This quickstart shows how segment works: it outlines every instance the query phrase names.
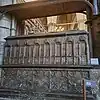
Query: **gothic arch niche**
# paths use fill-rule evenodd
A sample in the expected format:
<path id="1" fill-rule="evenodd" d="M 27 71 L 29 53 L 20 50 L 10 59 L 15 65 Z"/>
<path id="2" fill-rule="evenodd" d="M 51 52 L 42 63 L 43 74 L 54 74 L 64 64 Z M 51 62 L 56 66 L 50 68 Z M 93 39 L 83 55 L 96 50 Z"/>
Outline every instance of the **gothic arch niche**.
<path id="1" fill-rule="evenodd" d="M 33 63 L 34 58 L 33 60 L 34 53 L 34 43 L 36 43 L 32 40 L 31 40 L 29 41 L 28 42 L 28 64 L 33 64 Z"/>
<path id="2" fill-rule="evenodd" d="M 15 47 L 15 51 L 14 56 L 15 57 L 14 64 L 19 64 L 19 60 L 20 50 L 19 41 L 16 41 Z"/>
<path id="3" fill-rule="evenodd" d="M 24 45 L 22 45 L 24 44 L 20 45 L 20 56 L 19 59 L 20 57 L 19 61 L 20 59 L 20 64 L 24 64 Z"/>
<path id="4" fill-rule="evenodd" d="M 79 46 L 80 44 L 79 39 L 75 44 L 75 52 L 74 50 L 75 54 L 74 57 L 75 55 L 74 60 L 74 64 L 79 64 L 80 61 L 78 60 L 80 60 L 79 55 Z"/>
<path id="5" fill-rule="evenodd" d="M 55 48 L 55 41 L 53 39 L 51 42 L 51 59 L 50 63 L 53 64 L 55 63 L 55 51 L 56 53 Z"/>
<path id="6" fill-rule="evenodd" d="M 62 64 L 66 64 L 66 42 L 65 40 L 62 44 L 62 49 L 61 53 L 62 59 Z"/>
<path id="7" fill-rule="evenodd" d="M 45 58 L 45 64 L 50 64 L 50 43 L 49 42 L 45 42 L 44 47 L 45 45 L 45 50 L 44 54 Z"/>
<path id="8" fill-rule="evenodd" d="M 74 46 L 73 42 L 71 38 L 68 38 L 66 41 L 66 64 L 74 64 L 74 50 L 73 46 Z"/>
<path id="9" fill-rule="evenodd" d="M 11 49 L 10 53 L 11 51 L 10 56 L 10 63 L 13 64 L 14 64 L 14 60 L 15 50 L 15 45 L 11 45 Z"/>
<path id="10" fill-rule="evenodd" d="M 39 43 L 35 43 L 34 46 L 34 64 L 39 64 L 39 63 L 40 58 L 39 60 L 40 53 L 40 47 Z"/>
<path id="11" fill-rule="evenodd" d="M 4 49 L 4 64 L 9 64 L 9 60 L 10 52 L 10 45 L 7 43 L 6 42 Z"/>
<path id="12" fill-rule="evenodd" d="M 87 55 L 88 57 L 87 52 L 87 44 L 85 39 L 86 38 L 82 36 L 80 37 L 79 38 L 79 60 L 80 58 L 79 64 L 86 65 L 88 61 L 87 62 L 87 58 L 88 60 Z"/>
<path id="13" fill-rule="evenodd" d="M 56 49 L 55 54 L 55 59 L 56 57 L 55 62 L 57 64 L 61 64 L 61 43 L 59 41 L 55 43 L 55 51 Z"/>
<path id="14" fill-rule="evenodd" d="M 41 44 L 40 49 L 40 64 L 43 64 L 44 62 L 44 44 L 45 43 Z"/>
<path id="15" fill-rule="evenodd" d="M 24 42 L 24 64 L 28 64 L 29 62 L 28 63 L 29 57 L 29 45 L 26 39 Z"/>

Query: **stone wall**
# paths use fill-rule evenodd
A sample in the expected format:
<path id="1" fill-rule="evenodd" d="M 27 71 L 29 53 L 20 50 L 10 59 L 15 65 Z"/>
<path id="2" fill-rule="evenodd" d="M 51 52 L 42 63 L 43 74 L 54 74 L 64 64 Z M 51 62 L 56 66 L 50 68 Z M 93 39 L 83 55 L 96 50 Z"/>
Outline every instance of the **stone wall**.
<path id="1" fill-rule="evenodd" d="M 60 99 L 64 100 L 66 99 L 71 100 L 75 100 L 79 99 L 82 100 L 82 86 L 81 82 L 82 78 L 89 79 L 89 71 L 75 70 L 70 70 L 62 68 L 58 69 L 52 68 L 10 68 L 6 69 L 5 67 L 3 75 L 4 76 L 2 82 L 1 87 L 7 91 L 9 91 L 8 94 L 11 98 L 14 94 L 14 96 L 21 99 L 18 100 L 26 100 L 30 99 L 35 100 L 49 100 L 53 99 L 56 100 Z M 87 91 L 87 98 L 89 94 L 90 95 L 91 95 L 91 91 L 89 88 Z M 0 93 L 1 95 L 1 90 Z"/>

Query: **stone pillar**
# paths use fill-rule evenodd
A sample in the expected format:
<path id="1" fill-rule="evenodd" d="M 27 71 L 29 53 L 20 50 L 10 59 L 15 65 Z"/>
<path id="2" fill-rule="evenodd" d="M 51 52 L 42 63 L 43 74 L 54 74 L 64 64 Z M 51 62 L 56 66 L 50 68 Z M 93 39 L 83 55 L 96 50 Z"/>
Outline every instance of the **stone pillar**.
<path id="1" fill-rule="evenodd" d="M 5 12 L 1 13 L 0 14 L 0 44 L 3 42 L 5 42 L 4 38 L 11 35 L 15 35 L 16 31 L 16 22 L 14 17 L 9 15 Z M 16 3 L 16 0 L 0 0 L 0 6 L 2 6 Z M 2 64 L 3 50 L 3 49 L 0 49 L 0 64 Z M 0 48 L 4 47 L 2 46 L 0 46 Z"/>
<path id="2" fill-rule="evenodd" d="M 97 3 L 98 11 L 100 14 L 100 0 L 97 0 Z M 94 0 L 94 1 L 95 1 L 96 0 Z"/>
<path id="3" fill-rule="evenodd" d="M 98 14 L 98 7 L 97 0 L 95 0 L 93 1 L 94 9 L 94 14 Z"/>

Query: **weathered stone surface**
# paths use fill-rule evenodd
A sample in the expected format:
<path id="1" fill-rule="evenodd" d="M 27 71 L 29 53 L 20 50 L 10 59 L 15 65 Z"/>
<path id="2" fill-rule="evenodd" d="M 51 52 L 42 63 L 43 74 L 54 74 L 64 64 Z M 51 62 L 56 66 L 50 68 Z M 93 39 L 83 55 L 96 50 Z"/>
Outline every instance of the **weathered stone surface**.
<path id="1" fill-rule="evenodd" d="M 49 66 L 56 65 L 54 66 L 66 64 L 67 65 L 80 65 L 78 64 L 84 65 L 88 63 L 89 59 L 89 52 L 88 33 L 84 32 L 79 33 L 76 31 L 72 33 L 71 32 L 67 33 L 58 33 L 52 34 L 54 33 L 48 34 L 38 34 L 26 37 L 25 36 L 17 37 L 8 37 L 5 46 L 4 61 L 4 65 L 15 65 L 15 64 L 19 65 L 19 66 L 28 64 L 31 65 L 40 65 L 49 64 Z M 89 71 L 79 70 L 80 71 L 71 70 L 67 70 L 63 68 L 58 69 L 50 68 L 47 69 L 45 68 L 4 68 L 2 72 L 2 76 L 1 85 L 3 88 L 10 89 L 8 88 L 15 90 L 15 89 L 23 91 L 25 91 L 24 96 L 22 92 L 20 95 L 21 95 L 20 100 L 49 100 L 54 99 L 52 100 L 57 100 L 59 99 L 64 100 L 68 97 L 68 100 L 76 100 L 77 97 L 81 99 L 80 94 L 82 97 L 82 91 L 81 80 L 82 78 L 89 79 Z M 87 95 L 91 94 L 91 90 L 87 90 Z M 75 95 L 76 95 L 78 96 L 74 96 Z"/>
<path id="2" fill-rule="evenodd" d="M 1 86 L 4 88 L 14 90 L 18 90 L 25 91 L 26 95 L 27 98 L 36 98 L 36 100 L 42 100 L 40 99 L 45 98 L 45 100 L 48 100 L 52 98 L 56 99 L 59 98 L 59 99 L 61 98 L 63 99 L 68 98 L 72 100 L 74 100 L 74 95 L 76 95 L 76 98 L 80 98 L 78 97 L 82 95 L 82 87 L 81 80 L 82 78 L 89 79 L 89 71 L 77 71 L 73 70 L 59 69 L 49 69 L 37 68 L 33 69 L 27 68 L 11 68 L 7 69 L 4 69 L 4 72 L 1 74 L 5 77 L 2 77 L 2 82 Z M 90 90 L 87 90 L 87 93 L 88 95 L 92 93 L 91 92 Z M 21 93 L 20 95 L 23 96 L 20 98 L 24 98 L 25 94 Z M 19 99 L 22 100 L 24 99 Z M 13 91 L 12 93 L 14 93 Z M 27 100 L 29 99 L 25 99 Z"/>
<path id="3" fill-rule="evenodd" d="M 77 34 L 78 33 L 72 34 L 69 32 L 67 33 L 56 33 L 52 35 L 52 32 L 50 35 L 49 33 L 42 36 L 42 34 L 39 34 L 26 37 L 14 37 L 15 38 L 14 40 L 12 36 L 12 39 L 7 40 L 5 47 L 4 64 L 79 64 L 86 65 L 88 63 L 89 59 L 89 48 L 88 35 L 87 33 L 83 33 Z"/>

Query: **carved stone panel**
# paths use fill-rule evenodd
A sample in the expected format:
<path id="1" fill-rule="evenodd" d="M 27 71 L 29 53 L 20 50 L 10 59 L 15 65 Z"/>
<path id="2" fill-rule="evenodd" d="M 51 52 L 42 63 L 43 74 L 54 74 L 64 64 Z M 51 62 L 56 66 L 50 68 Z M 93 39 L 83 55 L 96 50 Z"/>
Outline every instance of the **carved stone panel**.
<path id="1" fill-rule="evenodd" d="M 78 34 L 80 35 L 74 34 L 74 35 L 72 34 L 64 36 L 55 37 L 56 35 L 55 33 L 55 36 L 46 37 L 46 36 L 41 38 L 37 37 L 38 38 L 28 38 L 27 40 L 25 36 L 25 39 L 22 38 L 18 40 L 19 39 L 13 40 L 7 40 L 7 45 L 9 46 L 5 46 L 4 64 L 37 64 L 65 64 L 69 65 L 78 64 L 84 65 L 88 64 L 89 59 L 90 55 L 89 54 L 89 50 L 88 35 L 86 34 Z"/>

